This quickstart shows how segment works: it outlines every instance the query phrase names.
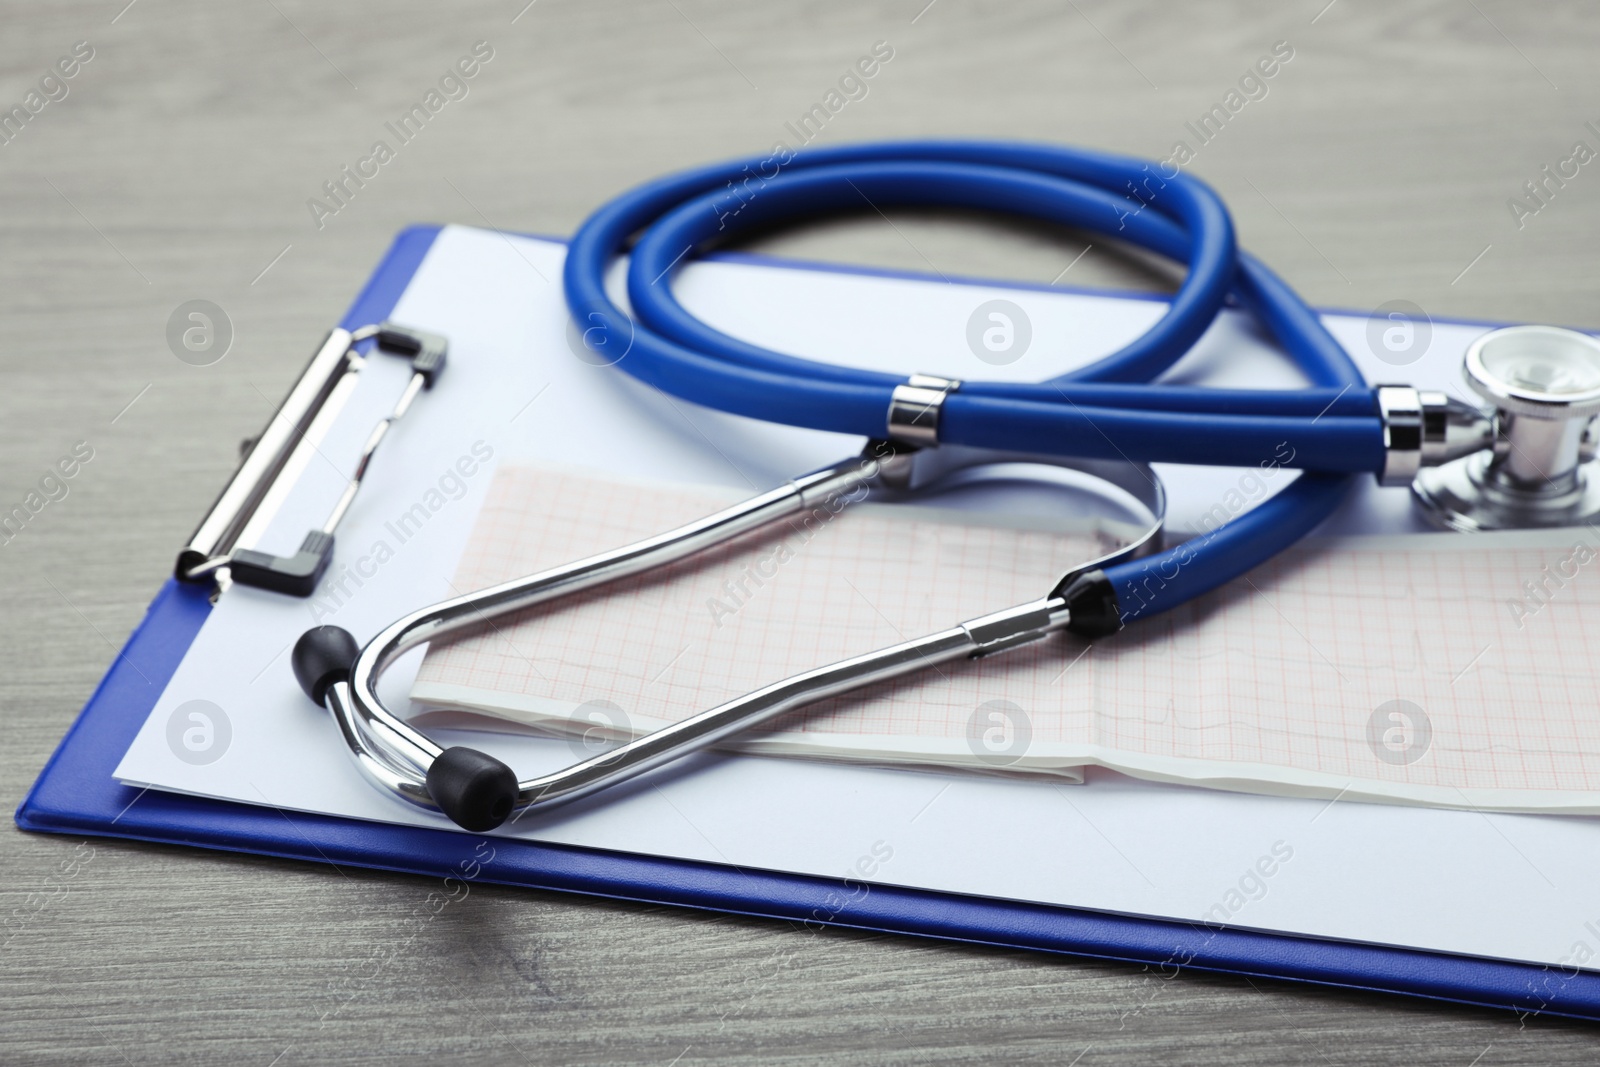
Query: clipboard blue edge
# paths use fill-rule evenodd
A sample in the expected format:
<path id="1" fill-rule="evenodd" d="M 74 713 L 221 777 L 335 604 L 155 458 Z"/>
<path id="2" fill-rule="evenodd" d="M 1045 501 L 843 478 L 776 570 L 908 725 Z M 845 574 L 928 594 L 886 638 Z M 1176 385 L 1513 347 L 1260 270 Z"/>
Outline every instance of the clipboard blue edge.
<path id="1" fill-rule="evenodd" d="M 823 926 L 929 937 L 980 945 L 1041 951 L 1144 965 L 1166 977 L 1191 969 L 1418 997 L 1523 1013 L 1600 1021 L 1600 974 L 1553 967 L 1165 920 L 735 867 L 332 817 L 127 787 L 112 774 L 209 614 L 208 589 L 169 578 L 14 815 L 18 827 L 31 832 L 114 837 L 700 909 Z M 346 328 L 384 319 L 396 304 L 442 227 L 422 224 L 402 231 L 344 319 Z M 483 839 L 493 842 L 489 860 L 480 853 Z"/>

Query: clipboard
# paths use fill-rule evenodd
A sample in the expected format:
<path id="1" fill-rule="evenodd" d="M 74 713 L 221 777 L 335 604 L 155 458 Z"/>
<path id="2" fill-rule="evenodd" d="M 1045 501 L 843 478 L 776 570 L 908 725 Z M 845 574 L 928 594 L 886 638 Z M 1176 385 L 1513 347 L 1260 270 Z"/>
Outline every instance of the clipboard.
<path id="1" fill-rule="evenodd" d="M 1581 970 L 1085 910 L 555 844 L 493 838 L 494 861 L 485 865 L 476 835 L 295 812 L 124 786 L 112 774 L 212 610 L 209 588 L 169 578 L 15 814 L 18 827 L 35 832 L 115 837 L 566 892 L 783 920 L 1121 961 L 1171 976 L 1186 968 L 1429 998 L 1517 1012 L 1600 1020 L 1600 974 Z M 402 231 L 344 319 L 346 330 L 390 314 L 442 227 L 418 226 Z"/>

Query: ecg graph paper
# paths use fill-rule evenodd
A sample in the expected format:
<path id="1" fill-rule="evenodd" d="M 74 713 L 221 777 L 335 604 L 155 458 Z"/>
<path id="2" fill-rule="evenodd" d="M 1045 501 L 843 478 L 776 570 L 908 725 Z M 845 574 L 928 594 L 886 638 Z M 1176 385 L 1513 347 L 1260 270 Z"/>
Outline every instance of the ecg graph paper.
<path id="1" fill-rule="evenodd" d="M 750 751 L 1076 777 L 1090 763 L 1144 777 L 1252 791 L 1514 810 L 1600 812 L 1600 690 L 1595 625 L 1599 539 L 1587 530 L 1533 547 L 1439 535 L 1331 540 L 1305 544 L 1202 599 L 1090 645 L 1065 634 L 986 659 L 948 663 L 797 711 L 747 736 Z M 1109 548 L 1110 533 L 985 525 L 949 512 L 866 504 L 802 525 L 784 522 L 668 568 L 525 612 L 471 638 L 428 651 L 412 695 L 421 702 L 483 712 L 564 732 L 640 733 L 802 671 L 1040 597 L 1069 569 Z M 457 589 L 476 589 L 621 545 L 706 515 L 736 499 L 712 489 L 622 483 L 587 473 L 510 465 L 499 470 L 458 571 Z"/>

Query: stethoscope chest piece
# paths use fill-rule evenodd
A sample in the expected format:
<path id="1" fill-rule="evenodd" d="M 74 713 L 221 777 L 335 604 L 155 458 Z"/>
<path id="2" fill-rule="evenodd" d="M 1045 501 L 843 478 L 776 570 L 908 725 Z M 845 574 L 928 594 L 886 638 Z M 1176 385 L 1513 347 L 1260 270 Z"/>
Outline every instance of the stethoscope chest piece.
<path id="1" fill-rule="evenodd" d="M 1421 469 L 1411 487 L 1424 516 L 1436 524 L 1460 532 L 1585 525 L 1600 519 L 1600 472 L 1592 461 L 1597 447 L 1591 423 L 1600 411 L 1600 340 L 1577 331 L 1545 326 L 1517 326 L 1492 331 L 1474 341 L 1465 355 L 1465 376 L 1472 389 L 1496 408 L 1493 446 L 1439 466 Z"/>

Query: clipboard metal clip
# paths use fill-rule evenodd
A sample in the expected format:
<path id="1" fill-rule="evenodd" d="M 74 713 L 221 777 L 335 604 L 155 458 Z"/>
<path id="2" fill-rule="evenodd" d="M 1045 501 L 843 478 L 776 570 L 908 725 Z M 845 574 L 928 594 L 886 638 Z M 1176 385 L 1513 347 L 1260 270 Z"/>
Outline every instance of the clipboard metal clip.
<path id="1" fill-rule="evenodd" d="M 393 423 L 403 417 L 420 391 L 431 388 L 445 367 L 449 343 L 446 337 L 387 322 L 351 330 L 336 328 L 329 333 L 261 434 L 247 444 L 238 468 L 177 557 L 175 575 L 180 581 L 220 583 L 224 570 L 231 581 L 293 596 L 310 597 L 332 559 L 336 530 L 354 500 L 375 453 Z M 410 359 L 413 374 L 392 412 L 378 423 L 368 437 L 347 487 L 321 527 L 308 531 L 294 555 L 282 556 L 239 546 L 238 541 L 255 518 L 308 431 L 342 382 L 361 371 L 366 359 L 354 347 L 367 340 L 376 341 L 376 349 Z"/>

